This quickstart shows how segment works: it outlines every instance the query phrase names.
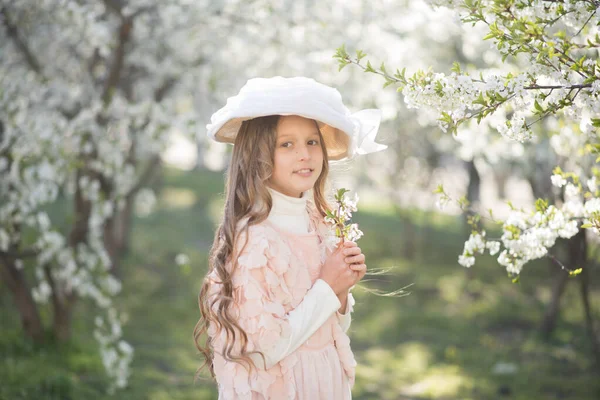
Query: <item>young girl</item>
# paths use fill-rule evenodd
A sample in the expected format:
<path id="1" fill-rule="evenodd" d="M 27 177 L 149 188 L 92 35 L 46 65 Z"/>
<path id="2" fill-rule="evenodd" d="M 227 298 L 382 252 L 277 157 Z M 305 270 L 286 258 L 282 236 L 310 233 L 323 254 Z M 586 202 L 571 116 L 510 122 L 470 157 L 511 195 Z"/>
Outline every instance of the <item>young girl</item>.
<path id="1" fill-rule="evenodd" d="M 379 125 L 379 114 L 374 110 L 363 110 L 362 114 L 350 114 L 341 102 L 341 97 L 336 90 L 307 78 L 290 78 L 250 79 L 236 97 L 229 98 L 225 107 L 214 114 L 208 127 L 208 135 L 217 141 L 235 143 L 227 177 L 223 220 L 217 230 L 209 258 L 209 268 L 199 295 L 201 317 L 194 331 L 195 344 L 205 357 L 205 363 L 218 384 L 219 399 L 350 399 L 356 365 L 347 336 L 354 300 L 349 291 L 366 273 L 365 257 L 355 242 L 341 241 L 332 249 L 324 242 L 329 228 L 323 219 L 330 207 L 326 199 L 325 186 L 330 160 L 337 160 L 386 148 L 373 142 Z M 197 342 L 204 333 L 208 334 L 204 346 Z"/>

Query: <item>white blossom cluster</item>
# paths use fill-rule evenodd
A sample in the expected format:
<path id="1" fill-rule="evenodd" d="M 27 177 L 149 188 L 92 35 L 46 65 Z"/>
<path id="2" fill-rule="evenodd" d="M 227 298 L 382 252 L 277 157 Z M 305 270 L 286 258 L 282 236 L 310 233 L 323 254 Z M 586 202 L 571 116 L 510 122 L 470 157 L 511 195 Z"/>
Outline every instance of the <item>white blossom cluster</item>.
<path id="1" fill-rule="evenodd" d="M 107 220 L 123 210 L 127 197 L 138 183 L 143 169 L 168 145 L 168 127 L 187 126 L 194 122 L 192 113 L 177 112 L 176 94 L 189 93 L 193 88 L 192 81 L 198 76 L 199 42 L 207 40 L 205 36 L 189 34 L 205 12 L 200 2 L 193 8 L 188 1 L 171 2 L 168 6 L 158 8 L 156 2 L 130 1 L 125 9 L 119 10 L 120 2 L 57 0 L 25 0 L 5 5 L 0 20 L 0 181 L 0 251 L 32 251 L 36 256 L 14 260 L 16 268 L 32 268 L 32 298 L 41 305 L 48 303 L 53 290 L 93 300 L 99 315 L 108 314 L 108 323 L 100 323 L 96 333 L 105 367 L 113 383 L 109 390 L 126 387 L 133 350 L 124 340 L 113 299 L 121 290 L 121 282 L 110 274 L 111 261 L 105 245 L 104 229 Z M 77 218 L 52 218 L 46 207 L 63 203 L 68 213 L 77 192 L 91 206 L 85 239 L 72 243 L 71 226 L 65 222 Z M 111 89 L 107 98 L 104 85 L 110 75 L 120 36 L 121 25 L 127 15 L 135 19 L 121 76 L 127 87 Z M 147 206 L 155 198 L 149 189 L 140 191 L 140 202 Z M 25 227 L 33 242 L 26 247 L 21 233 Z M 159 102 L 156 96 L 164 84 L 166 88 Z M 180 46 L 183 36 L 188 46 Z M 55 284 L 52 289 L 47 274 Z M 108 335 L 102 328 L 109 326 Z"/>
<path id="2" fill-rule="evenodd" d="M 567 59 L 558 56 L 538 57 L 539 48 L 558 54 L 562 51 L 562 40 L 568 40 L 578 48 L 593 47 L 600 30 L 600 14 L 593 2 L 569 0 L 559 2 L 539 1 L 500 2 L 491 0 L 477 1 L 477 7 L 492 35 L 492 48 L 502 56 L 511 57 L 501 66 L 505 69 L 500 74 L 490 69 L 482 69 L 472 78 L 465 72 L 454 72 L 449 76 L 432 72 L 419 72 L 409 79 L 403 89 L 406 103 L 411 107 L 437 113 L 439 125 L 445 131 L 468 118 L 474 119 L 489 106 L 489 113 L 482 120 L 493 119 L 488 126 L 506 138 L 522 143 L 536 139 L 531 127 L 546 112 L 550 112 L 545 127 L 551 129 L 549 144 L 554 153 L 549 158 L 578 173 L 567 174 L 557 171 L 550 179 L 554 186 L 564 192 L 564 201 L 559 205 L 536 204 L 536 212 L 529 213 L 514 209 L 503 225 L 503 234 L 499 240 L 486 240 L 485 231 L 478 229 L 468 238 L 458 262 L 466 268 L 474 265 L 476 254 L 483 254 L 486 249 L 498 254 L 497 259 L 511 275 L 519 274 L 526 262 L 546 256 L 558 238 L 571 238 L 581 229 L 589 228 L 598 234 L 600 230 L 600 203 L 593 160 L 585 154 L 598 155 L 592 150 L 597 144 L 597 122 L 600 117 L 600 79 L 597 73 L 600 68 L 600 60 L 583 51 L 571 49 L 571 58 Z M 512 40 L 511 23 L 527 21 L 542 27 L 544 38 L 534 38 L 525 44 Z M 473 9 L 462 0 L 442 1 L 432 0 L 427 2 L 435 7 L 446 7 L 454 9 L 463 21 Z M 442 191 L 438 203 L 441 208 L 450 200 Z M 551 109 L 564 101 L 567 95 L 571 96 L 559 112 Z M 473 135 L 463 135 L 462 141 L 470 140 Z M 468 130 L 475 131 L 470 124 Z M 578 181 L 584 182 L 588 190 Z"/>
<path id="3" fill-rule="evenodd" d="M 539 0 L 533 1 L 521 0 L 508 3 L 506 9 L 517 18 L 525 18 L 534 23 L 537 18 L 550 21 L 560 19 L 568 29 L 568 33 L 572 36 L 578 32 L 582 25 L 590 17 L 590 13 L 591 2 L 576 0 L 568 0 L 559 2 Z M 454 9 L 464 17 L 466 14 L 465 0 L 426 0 L 432 7 L 445 7 Z M 494 7 L 498 7 L 497 1 L 491 0 L 480 1 L 481 7 L 486 15 L 486 21 L 490 23 L 494 22 L 496 18 L 490 11 Z M 590 25 L 597 26 L 600 20 L 600 16 L 597 13 L 591 16 Z M 564 13 L 559 13 L 560 8 L 564 9 Z"/>
<path id="4" fill-rule="evenodd" d="M 341 191 L 337 191 L 335 197 L 335 204 L 332 210 L 323 220 L 329 224 L 329 230 L 325 240 L 326 246 L 330 249 L 334 248 L 341 238 L 355 242 L 363 236 L 363 232 L 358 227 L 358 223 L 346 224 L 351 218 L 353 212 L 357 211 L 357 205 L 359 197 L 356 192 L 352 198 L 346 195 L 345 189 L 341 189 Z"/>
<path id="5" fill-rule="evenodd" d="M 100 344 L 100 350 L 103 364 L 110 378 L 112 379 L 111 384 L 107 389 L 108 394 L 113 395 L 117 389 L 121 389 L 126 387 L 130 373 L 129 366 L 133 358 L 134 350 L 130 344 L 120 339 L 122 336 L 121 322 L 118 316 L 117 311 L 113 308 L 107 308 L 106 317 L 96 316 L 95 321 L 94 337 Z"/>
<path id="6" fill-rule="evenodd" d="M 0 182 L 0 251 L 7 251 L 12 248 L 20 248 L 22 237 L 16 226 L 26 227 L 37 236 L 29 249 L 38 253 L 31 263 L 21 259 L 15 260 L 17 268 L 32 267 L 36 279 L 32 288 L 32 298 L 41 305 L 48 303 L 52 292 L 47 273 L 53 278 L 54 288 L 68 295 L 74 292 L 80 297 L 93 299 L 100 313 L 112 306 L 112 298 L 120 292 L 122 283 L 108 273 L 111 262 L 104 245 L 104 221 L 124 205 L 121 195 L 135 183 L 135 175 L 126 171 L 123 164 L 115 163 L 115 153 L 123 153 L 107 134 L 104 138 L 98 137 L 98 147 L 106 156 L 90 167 L 119 182 L 121 186 L 107 199 L 101 192 L 99 182 L 84 174 L 77 183 L 74 166 L 81 162 L 80 154 L 73 150 L 84 147 L 82 143 L 85 135 L 72 126 L 81 122 L 81 118 L 71 122 L 64 119 L 59 113 L 50 113 L 41 100 L 52 96 L 51 91 L 40 82 L 23 80 L 12 75 L 16 69 L 3 70 L 0 79 L 3 88 L 0 92 L 0 108 L 6 111 L 10 118 L 3 120 L 4 130 L 0 146 L 0 165 L 3 171 L 3 178 Z M 44 208 L 59 201 L 61 196 L 72 196 L 77 185 L 83 197 L 91 202 L 87 241 L 79 243 L 74 248 L 69 244 L 61 221 L 52 221 Z M 116 384 L 122 387 L 127 378 L 131 355 L 116 350 L 113 345 L 126 349 L 129 345 L 123 340 L 102 342 L 101 347 L 103 359 L 117 357 L 118 369 L 106 369 Z M 113 323 L 113 338 L 121 334 L 119 323 L 116 319 Z M 62 128 L 57 132 L 52 130 L 53 126 Z"/>
<path id="7" fill-rule="evenodd" d="M 529 61 L 520 65 L 520 72 L 501 77 L 482 70 L 481 77 L 473 78 L 465 73 L 447 75 L 430 71 L 417 79 L 409 79 L 409 83 L 402 90 L 407 107 L 429 110 L 437 113 L 440 128 L 446 132 L 450 123 L 443 117 L 443 113 L 450 115 L 453 125 L 469 115 L 475 116 L 486 107 L 474 102 L 481 94 L 484 98 L 499 95 L 508 99 L 500 108 L 508 108 L 512 114 L 511 118 L 493 127 L 506 138 L 521 142 L 530 141 L 534 136 L 529 127 L 533 119 L 534 105 L 535 101 L 543 107 L 551 103 L 556 103 L 564 97 L 568 90 L 541 91 L 524 89 L 534 83 L 538 85 L 567 87 L 584 84 L 588 75 L 576 72 L 568 65 L 555 62 L 552 66 L 539 62 L 535 53 L 532 51 L 527 54 Z M 595 35 L 599 33 L 600 13 L 591 8 L 590 2 L 570 0 L 562 2 L 515 2 L 506 5 L 515 18 L 521 18 L 536 23 L 536 17 L 551 21 L 559 21 L 565 26 L 568 36 L 573 37 L 573 42 L 584 45 L 590 40 L 595 40 Z M 588 115 L 600 116 L 599 78 L 591 82 L 591 86 L 579 90 L 572 105 L 563 109 L 561 113 L 570 120 L 587 119 L 587 123 L 581 125 L 588 132 L 592 130 Z M 434 1 L 428 1 L 433 7 L 447 7 L 455 9 L 463 18 L 467 16 L 469 8 L 464 1 Z M 487 23 L 499 21 L 493 12 L 499 8 L 495 1 L 483 1 L 479 6 Z M 509 55 L 518 49 L 515 45 L 505 42 L 497 48 L 502 55 Z M 582 64 L 587 68 L 592 68 L 595 63 L 597 71 L 600 67 L 600 61 L 589 59 Z M 543 43 L 538 40 L 533 40 L 528 45 L 532 48 Z M 589 28 L 582 32 L 581 28 L 587 22 Z M 565 9 L 566 15 L 559 14 L 559 8 Z M 507 27 L 499 26 L 501 30 L 507 31 Z M 549 97 L 542 98 L 543 93 Z"/>
<path id="8" fill-rule="evenodd" d="M 549 251 L 555 245 L 557 238 L 570 238 L 577 234 L 580 228 L 579 221 L 590 224 L 600 218 L 600 198 L 592 197 L 584 200 L 581 187 L 570 183 L 562 174 L 556 174 L 551 177 L 553 185 L 560 188 L 564 188 L 564 203 L 559 207 L 551 205 L 542 210 L 530 213 L 514 209 L 503 223 L 503 231 L 500 242 L 485 239 L 486 231 L 473 233 L 465 243 L 463 252 L 459 257 L 459 263 L 467 268 L 475 264 L 475 254 L 483 254 L 485 249 L 489 249 L 491 255 L 496 254 L 502 245 L 502 250 L 497 259 L 498 263 L 506 268 L 507 272 L 517 276 L 527 262 L 547 256 Z M 588 188 L 594 193 L 597 189 L 596 177 L 587 180 Z M 600 233 L 594 224 L 593 229 L 596 234 Z"/>

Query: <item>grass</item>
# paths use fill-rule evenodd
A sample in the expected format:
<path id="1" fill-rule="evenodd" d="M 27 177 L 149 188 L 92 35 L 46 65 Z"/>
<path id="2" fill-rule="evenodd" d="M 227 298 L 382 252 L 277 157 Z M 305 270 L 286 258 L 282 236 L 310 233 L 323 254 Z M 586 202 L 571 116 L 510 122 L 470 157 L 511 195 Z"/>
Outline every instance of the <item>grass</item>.
<path id="1" fill-rule="evenodd" d="M 354 293 L 357 300 L 350 335 L 358 364 L 356 384 L 352 392 L 355 399 L 596 399 L 600 397 L 599 374 L 593 368 L 576 278 L 570 281 L 562 302 L 562 312 L 555 332 L 549 341 L 541 340 L 537 330 L 548 298 L 551 281 L 550 267 L 542 262 L 526 266 L 520 284 L 512 284 L 503 269 L 489 257 L 483 257 L 470 271 L 460 267 L 456 261 L 466 235 L 459 218 L 407 210 L 393 215 L 393 208 L 360 205 L 354 219 L 365 233 L 360 243 L 370 268 L 389 268 L 389 274 L 372 277 L 362 285 L 389 291 L 411 284 L 410 295 L 403 297 L 380 297 L 357 288 Z M 135 349 L 130 386 L 112 398 L 137 400 L 188 399 L 213 399 L 217 397 L 214 383 L 206 381 L 193 382 L 193 376 L 202 361 L 192 341 L 192 331 L 198 318 L 197 295 L 207 266 L 206 257 L 222 207 L 223 175 L 219 173 L 166 170 L 157 208 L 149 216 L 136 218 L 130 250 L 123 263 L 123 290 L 116 300 L 128 317 L 123 336 Z M 50 334 L 46 345 L 34 347 L 21 337 L 20 324 L 7 288 L 0 285 L 2 329 L 0 336 L 0 400 L 77 399 L 93 400 L 111 398 L 102 392 L 106 382 L 95 340 L 91 335 L 94 313 L 89 303 L 81 301 L 76 311 L 73 340 L 67 344 L 53 344 Z M 593 271 L 593 303 L 597 314 L 600 303 L 599 272 Z M 191 266 L 179 267 L 173 260 L 180 251 L 190 256 Z M 50 311 L 44 308 L 41 315 L 46 323 L 51 321 Z"/>

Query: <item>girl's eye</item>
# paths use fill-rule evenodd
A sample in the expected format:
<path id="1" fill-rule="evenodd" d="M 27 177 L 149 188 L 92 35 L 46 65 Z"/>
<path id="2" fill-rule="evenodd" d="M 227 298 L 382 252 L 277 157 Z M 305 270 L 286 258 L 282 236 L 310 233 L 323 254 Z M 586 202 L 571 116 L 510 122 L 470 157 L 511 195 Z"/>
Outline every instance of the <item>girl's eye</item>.
<path id="1" fill-rule="evenodd" d="M 281 144 L 281 147 L 290 147 L 287 145 L 291 145 L 291 142 L 285 142 Z"/>
<path id="2" fill-rule="evenodd" d="M 319 143 L 319 141 L 317 140 L 310 140 L 309 143 L 311 143 L 311 141 L 313 145 L 318 145 Z"/>

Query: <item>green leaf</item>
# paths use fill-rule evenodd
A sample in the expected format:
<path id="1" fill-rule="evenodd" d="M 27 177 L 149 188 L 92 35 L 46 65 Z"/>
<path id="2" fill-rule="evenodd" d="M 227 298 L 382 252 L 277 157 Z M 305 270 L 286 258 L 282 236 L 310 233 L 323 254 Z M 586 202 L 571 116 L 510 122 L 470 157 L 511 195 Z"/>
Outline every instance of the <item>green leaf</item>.
<path id="1" fill-rule="evenodd" d="M 361 50 L 357 50 L 356 53 L 357 60 L 360 62 L 360 60 L 366 56 L 367 54 L 365 53 Z"/>
<path id="2" fill-rule="evenodd" d="M 534 105 L 535 109 L 541 113 L 545 112 L 544 111 L 543 107 L 538 103 L 537 99 L 534 101 Z"/>
<path id="3" fill-rule="evenodd" d="M 384 62 L 382 62 L 380 68 L 381 71 L 385 74 L 387 74 L 385 67 Z"/>
<path id="4" fill-rule="evenodd" d="M 583 229 L 592 228 L 593 226 L 593 224 L 587 223 L 586 224 L 582 224 L 581 227 Z"/>
<path id="5" fill-rule="evenodd" d="M 473 103 L 475 104 L 479 104 L 485 107 L 486 105 L 487 107 L 487 102 L 485 98 L 484 98 L 482 93 L 480 92 L 478 97 L 477 98 Z"/>
<path id="6" fill-rule="evenodd" d="M 569 271 L 569 275 L 571 276 L 575 276 L 580 274 L 582 272 L 582 268 L 578 268 L 580 269 L 577 269 Z"/>
<path id="7" fill-rule="evenodd" d="M 547 200 L 541 198 L 536 200 L 535 205 L 536 211 L 543 212 L 545 212 L 548 207 L 549 204 Z"/>
<path id="8" fill-rule="evenodd" d="M 375 73 L 376 71 L 372 66 L 370 63 L 370 61 L 367 61 L 367 66 L 366 64 L 365 72 L 371 72 Z"/>
<path id="9" fill-rule="evenodd" d="M 456 72 L 458 74 L 462 73 L 461 72 L 460 65 L 459 63 L 455 61 L 453 64 L 453 67 L 451 69 L 452 72 Z"/>
<path id="10" fill-rule="evenodd" d="M 349 190 L 344 188 L 340 188 L 337 192 L 336 197 L 337 198 L 340 200 L 342 199 L 343 195 L 347 192 L 349 192 Z"/>

